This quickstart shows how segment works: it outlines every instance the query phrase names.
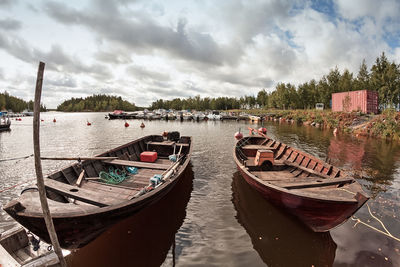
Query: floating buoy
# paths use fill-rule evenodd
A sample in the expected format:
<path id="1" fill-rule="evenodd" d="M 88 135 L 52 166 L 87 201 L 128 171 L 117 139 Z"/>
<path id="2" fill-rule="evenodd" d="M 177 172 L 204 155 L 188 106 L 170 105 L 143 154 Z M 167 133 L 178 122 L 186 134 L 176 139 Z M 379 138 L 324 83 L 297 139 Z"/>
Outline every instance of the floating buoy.
<path id="1" fill-rule="evenodd" d="M 54 124 L 56 121 L 55 117 L 53 120 Z"/>
<path id="2" fill-rule="evenodd" d="M 129 123 L 127 122 L 125 122 L 124 126 L 127 127 L 129 127 Z"/>
<path id="3" fill-rule="evenodd" d="M 142 128 L 146 127 L 144 126 L 146 125 L 142 122 L 140 126 Z"/>
<path id="4" fill-rule="evenodd" d="M 266 134 L 267 133 L 267 129 L 264 127 L 262 127 L 258 129 L 259 132 L 263 134 Z"/>
<path id="5" fill-rule="evenodd" d="M 243 134 L 239 131 L 240 132 L 236 132 L 234 136 L 236 140 L 239 140 L 243 138 Z"/>

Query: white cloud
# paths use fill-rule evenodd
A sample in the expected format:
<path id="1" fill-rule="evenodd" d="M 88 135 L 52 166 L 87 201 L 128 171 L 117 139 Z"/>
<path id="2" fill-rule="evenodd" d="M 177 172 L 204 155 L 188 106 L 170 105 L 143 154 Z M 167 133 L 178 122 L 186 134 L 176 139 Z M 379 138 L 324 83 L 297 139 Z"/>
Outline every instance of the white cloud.
<path id="1" fill-rule="evenodd" d="M 0 11 L 0 65 L 0 85 L 11 93 L 26 99 L 30 97 L 39 59 L 46 62 L 44 100 L 48 107 L 55 107 L 68 97 L 83 97 L 96 93 L 117 94 L 139 105 L 148 105 L 155 99 L 194 96 L 239 96 L 256 93 L 263 88 L 270 90 L 279 82 L 300 83 L 314 78 L 318 79 L 336 66 L 342 71 L 345 67 L 356 73 L 363 58 L 370 66 L 383 50 L 390 58 L 400 62 L 399 35 L 400 31 L 399 2 L 392 0 L 378 2 L 370 0 L 334 1 L 332 8 L 319 8 L 325 11 L 315 11 L 309 2 L 303 3 L 296 1 L 260 0 L 248 2 L 237 0 L 218 2 L 210 0 L 184 2 L 180 1 L 140 0 L 44 1 L 41 5 L 29 3 L 0 0 L 0 5 L 7 8 Z M 62 91 L 62 97 L 56 95 Z"/>

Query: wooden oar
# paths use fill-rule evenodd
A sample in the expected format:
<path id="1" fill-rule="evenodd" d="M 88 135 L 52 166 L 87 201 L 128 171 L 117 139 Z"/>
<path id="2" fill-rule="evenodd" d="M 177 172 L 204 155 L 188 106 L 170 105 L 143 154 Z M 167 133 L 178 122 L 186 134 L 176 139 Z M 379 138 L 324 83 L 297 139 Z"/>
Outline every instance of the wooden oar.
<path id="1" fill-rule="evenodd" d="M 41 157 L 42 160 L 103 160 L 114 159 L 118 159 L 118 157 Z"/>

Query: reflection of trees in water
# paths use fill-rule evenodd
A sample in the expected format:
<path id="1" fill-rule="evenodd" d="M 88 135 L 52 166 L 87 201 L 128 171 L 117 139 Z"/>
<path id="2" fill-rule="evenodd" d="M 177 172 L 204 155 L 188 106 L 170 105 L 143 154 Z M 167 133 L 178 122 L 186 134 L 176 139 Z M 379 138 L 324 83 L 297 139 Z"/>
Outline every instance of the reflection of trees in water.
<path id="1" fill-rule="evenodd" d="M 264 262 L 269 266 L 332 266 L 335 257 L 336 245 L 331 237 L 329 232 L 323 233 L 317 233 L 313 232 L 304 226 L 295 218 L 279 210 L 267 201 L 256 191 L 251 188 L 240 175 L 237 171 L 233 177 L 232 185 L 233 195 L 232 200 L 236 209 L 238 222 L 243 226 L 251 238 L 254 248 L 258 253 Z"/>
<path id="2" fill-rule="evenodd" d="M 380 192 L 385 192 L 388 188 L 393 183 L 400 156 L 400 147 L 397 143 L 380 139 L 368 138 L 357 138 L 348 134 L 339 134 L 336 138 L 330 129 L 322 130 L 314 127 L 283 123 L 267 122 L 270 131 L 268 134 L 280 141 L 309 153 L 323 159 L 328 158 L 333 165 L 347 170 L 354 174 L 356 178 L 362 178 L 361 183 L 369 190 L 373 197 Z"/>
<path id="3" fill-rule="evenodd" d="M 160 266 L 164 261 L 171 246 L 174 252 L 175 235 L 182 224 L 186 215 L 186 208 L 193 186 L 193 171 L 190 163 L 184 174 L 172 190 L 163 198 L 156 203 L 144 209 L 138 213 L 127 219 L 122 221 L 108 230 L 95 240 L 83 248 L 74 252 L 67 258 L 68 266 Z"/>
<path id="4" fill-rule="evenodd" d="M 375 196 L 380 192 L 385 192 L 392 183 L 395 178 L 395 175 L 399 158 L 400 146 L 393 142 L 388 142 L 384 140 L 368 139 L 362 138 L 358 139 L 348 136 L 339 136 L 335 138 L 332 138 L 328 150 L 328 155 L 334 165 L 343 166 L 350 171 L 358 178 L 362 178 L 364 186 Z"/>

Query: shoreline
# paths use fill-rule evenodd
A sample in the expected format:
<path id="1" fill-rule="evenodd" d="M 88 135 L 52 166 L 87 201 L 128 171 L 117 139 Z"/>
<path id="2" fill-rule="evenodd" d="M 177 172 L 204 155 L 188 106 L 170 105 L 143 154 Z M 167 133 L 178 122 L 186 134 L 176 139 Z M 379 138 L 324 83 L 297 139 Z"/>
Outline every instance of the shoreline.
<path id="1" fill-rule="evenodd" d="M 264 114 L 265 120 L 302 124 L 306 126 L 311 126 L 332 129 L 336 133 L 341 132 L 353 134 L 357 137 L 361 136 L 368 137 L 380 138 L 389 140 L 400 141 L 400 127 L 399 123 L 400 119 L 400 112 L 388 109 L 379 114 L 367 114 L 359 112 L 334 112 L 326 110 L 322 111 L 316 110 L 260 110 L 246 111 L 252 114 L 259 115 Z"/>

